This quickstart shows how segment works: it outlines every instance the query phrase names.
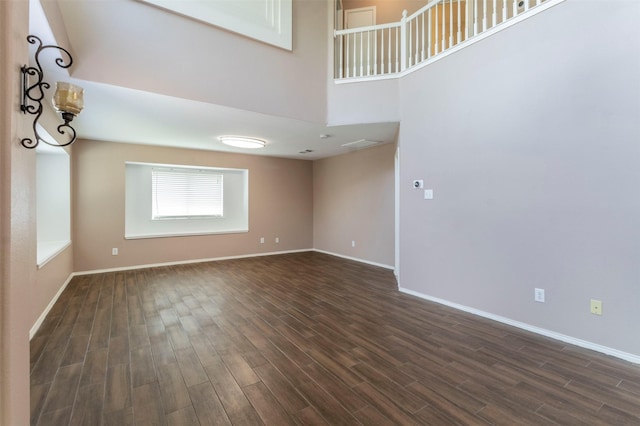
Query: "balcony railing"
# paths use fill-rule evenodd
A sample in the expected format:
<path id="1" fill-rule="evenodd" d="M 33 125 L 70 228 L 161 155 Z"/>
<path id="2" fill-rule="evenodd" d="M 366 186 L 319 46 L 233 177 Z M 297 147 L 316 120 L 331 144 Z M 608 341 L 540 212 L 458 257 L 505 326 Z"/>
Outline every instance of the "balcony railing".
<path id="1" fill-rule="evenodd" d="M 340 30 L 335 31 L 335 72 L 334 76 L 337 81 L 354 81 L 395 77 L 423 66 L 466 45 L 483 38 L 564 0 L 433 0 L 413 14 L 408 16 L 405 9 L 399 22 Z"/>

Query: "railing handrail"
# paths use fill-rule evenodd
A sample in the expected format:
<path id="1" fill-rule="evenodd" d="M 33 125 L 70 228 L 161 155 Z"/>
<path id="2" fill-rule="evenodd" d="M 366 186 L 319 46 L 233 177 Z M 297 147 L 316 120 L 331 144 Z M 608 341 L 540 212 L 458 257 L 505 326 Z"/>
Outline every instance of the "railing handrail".
<path id="1" fill-rule="evenodd" d="M 407 20 L 411 20 L 419 16 L 443 1 L 444 0 L 432 0 L 432 1 L 415 12 L 409 16 L 408 15 Z"/>
<path id="2" fill-rule="evenodd" d="M 399 27 L 403 24 L 403 20 L 400 21 L 389 23 L 366 26 L 348 29 L 334 30 L 334 36 L 358 33 L 362 32 L 393 28 Z M 405 19 L 406 21 L 411 20 L 419 16 L 428 10 L 434 7 L 438 4 L 444 0 L 433 0 L 426 5 L 422 7 L 417 11 L 410 15 Z"/>
<path id="3" fill-rule="evenodd" d="M 334 32 L 334 36 L 350 34 L 379 30 L 384 29 L 396 28 L 401 26 L 403 22 L 393 22 L 395 23 L 377 24 L 377 25 L 358 27 L 349 29 L 335 30 Z"/>

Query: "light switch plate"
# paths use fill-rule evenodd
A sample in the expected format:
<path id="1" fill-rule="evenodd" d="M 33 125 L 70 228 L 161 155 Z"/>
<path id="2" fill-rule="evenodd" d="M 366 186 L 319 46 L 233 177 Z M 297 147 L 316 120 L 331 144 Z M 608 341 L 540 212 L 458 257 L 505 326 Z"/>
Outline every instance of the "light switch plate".
<path id="1" fill-rule="evenodd" d="M 433 199 L 433 189 L 425 189 L 424 192 L 424 199 L 430 200 Z"/>

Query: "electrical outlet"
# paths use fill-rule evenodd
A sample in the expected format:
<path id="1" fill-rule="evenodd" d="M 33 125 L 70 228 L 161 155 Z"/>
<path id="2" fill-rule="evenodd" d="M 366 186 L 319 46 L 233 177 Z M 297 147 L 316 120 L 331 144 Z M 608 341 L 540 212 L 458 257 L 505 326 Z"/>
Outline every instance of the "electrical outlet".
<path id="1" fill-rule="evenodd" d="M 534 300 L 537 302 L 545 303 L 545 291 L 544 289 L 536 288 L 534 290 Z"/>
<path id="2" fill-rule="evenodd" d="M 266 238 L 262 237 L 260 239 L 260 244 L 264 244 L 265 243 L 265 239 Z"/>
<path id="3" fill-rule="evenodd" d="M 280 239 L 279 241 L 279 237 L 275 237 L 275 242 L 276 244 L 279 243 Z"/>
<path id="4" fill-rule="evenodd" d="M 593 314 L 598 315 L 602 315 L 602 301 L 598 300 L 591 299 L 590 304 L 590 312 Z"/>
<path id="5" fill-rule="evenodd" d="M 113 256 L 117 256 L 118 254 L 118 248 L 112 248 L 112 254 Z"/>
<path id="6" fill-rule="evenodd" d="M 356 245 L 356 244 L 355 240 L 352 240 L 351 245 L 353 247 L 357 246 Z"/>

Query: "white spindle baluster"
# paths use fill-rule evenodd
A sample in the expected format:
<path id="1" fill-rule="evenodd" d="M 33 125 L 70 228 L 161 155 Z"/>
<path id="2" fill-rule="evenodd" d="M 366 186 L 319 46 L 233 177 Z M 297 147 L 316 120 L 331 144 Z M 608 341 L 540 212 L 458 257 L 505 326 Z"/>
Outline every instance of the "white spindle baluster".
<path id="1" fill-rule="evenodd" d="M 343 48 L 344 40 L 345 40 L 343 36 L 340 36 L 339 39 L 339 61 L 338 59 L 339 64 L 339 68 L 338 75 L 339 73 L 339 78 L 343 78 Z"/>
<path id="2" fill-rule="evenodd" d="M 492 22 L 491 28 L 497 25 L 497 0 L 493 0 Z"/>
<path id="3" fill-rule="evenodd" d="M 428 44 L 427 49 L 427 58 L 430 58 L 432 55 L 431 44 L 432 46 L 432 40 L 431 36 L 432 32 L 431 24 L 432 20 L 432 16 L 431 13 L 432 9 L 431 7 L 428 11 L 428 20 L 427 18 L 428 23 L 427 40 Z"/>
<path id="4" fill-rule="evenodd" d="M 400 70 L 399 66 L 400 48 L 399 43 L 401 36 L 400 31 L 402 31 L 398 28 L 396 28 L 396 36 L 395 41 L 396 47 L 395 52 L 396 50 L 395 60 L 396 58 L 395 65 L 395 72 L 397 72 Z"/>
<path id="5" fill-rule="evenodd" d="M 391 39 L 392 38 L 391 36 L 392 32 L 390 28 L 389 30 L 388 49 L 388 72 L 391 73 L 392 71 L 391 62 L 392 58 Z M 396 28 L 396 33 L 397 31 L 397 26 Z"/>
<path id="6" fill-rule="evenodd" d="M 347 39 L 345 57 L 345 77 L 348 78 L 350 77 L 351 69 L 351 47 L 352 39 L 351 34 L 346 35 Z"/>
<path id="7" fill-rule="evenodd" d="M 477 1 L 479 0 L 473 0 L 473 36 L 477 35 L 478 33 L 478 13 Z"/>
<path id="8" fill-rule="evenodd" d="M 434 18 L 435 23 L 434 38 L 434 50 L 433 54 L 435 55 L 438 54 L 439 50 L 439 43 L 438 39 L 439 33 L 439 17 L 437 11 L 437 5 L 436 8 L 434 12 L 435 20 Z"/>
<path id="9" fill-rule="evenodd" d="M 409 33 L 407 36 L 407 40 L 409 40 L 409 50 L 407 51 L 407 55 L 409 58 L 409 66 L 413 65 L 413 19 L 409 21 Z"/>
<path id="10" fill-rule="evenodd" d="M 352 77 L 358 76 L 357 75 L 357 69 L 358 65 L 357 56 L 357 46 L 358 34 L 354 32 L 353 41 L 353 70 Z"/>
<path id="11" fill-rule="evenodd" d="M 517 4 L 518 0 L 513 0 L 513 17 L 517 16 L 518 12 L 517 8 Z"/>
<path id="12" fill-rule="evenodd" d="M 529 0 L 524 0 L 524 11 L 528 11 L 529 9 Z"/>
<path id="13" fill-rule="evenodd" d="M 446 9 L 445 5 L 444 0 L 441 2 L 442 10 L 442 19 L 441 28 L 442 32 L 441 37 L 441 43 L 442 43 L 441 47 L 441 51 L 444 51 L 446 48 L 446 19 L 445 15 Z"/>
<path id="14" fill-rule="evenodd" d="M 351 41 L 350 34 L 346 34 L 346 42 L 345 63 L 345 77 L 349 78 L 350 64 L 350 45 Z"/>
<path id="15" fill-rule="evenodd" d="M 384 29 L 382 29 L 381 34 L 381 45 L 380 66 L 381 69 L 380 72 L 383 76 L 385 73 L 385 48 L 384 33 Z M 389 31 L 390 33 L 390 28 Z"/>
<path id="16" fill-rule="evenodd" d="M 420 47 L 419 39 L 420 33 L 420 27 L 418 18 L 416 18 L 415 21 L 416 32 L 415 37 L 415 64 L 418 64 L 420 61 L 420 55 L 419 57 Z"/>
<path id="17" fill-rule="evenodd" d="M 448 47 L 451 48 L 453 45 L 454 30 L 453 27 L 453 5 L 452 0 L 449 0 L 449 43 Z"/>
<path id="18" fill-rule="evenodd" d="M 376 31 L 378 30 L 374 31 L 374 44 L 373 49 L 374 55 L 373 68 L 373 74 L 376 75 L 378 74 L 377 69 L 377 38 L 378 32 Z"/>
<path id="19" fill-rule="evenodd" d="M 352 61 L 351 65 L 352 71 L 351 77 L 355 77 L 357 74 L 357 41 L 358 35 L 359 34 L 355 33 L 352 36 L 352 44 L 351 42 L 352 56 L 351 61 Z"/>
<path id="20" fill-rule="evenodd" d="M 461 41 L 461 18 L 460 5 L 461 1 L 459 0 L 457 2 L 457 27 L 456 44 L 460 43 Z"/>
<path id="21" fill-rule="evenodd" d="M 503 10 L 502 18 L 502 22 L 505 22 L 507 19 L 507 14 L 508 10 L 507 5 L 508 2 L 506 0 L 502 0 L 502 4 L 503 6 L 502 10 Z"/>
<path id="22" fill-rule="evenodd" d="M 360 33 L 360 74 L 357 75 L 361 78 L 364 74 L 364 34 Z"/>
<path id="23" fill-rule="evenodd" d="M 465 2 L 465 40 L 469 38 L 469 26 L 470 28 L 469 13 L 470 7 L 469 0 L 468 0 L 466 1 Z"/>
<path id="24" fill-rule="evenodd" d="M 425 13 L 422 13 L 422 29 L 421 33 L 422 37 L 421 52 L 421 61 L 424 61 L 425 59 Z"/>
<path id="25" fill-rule="evenodd" d="M 367 45 L 366 54 L 366 61 L 365 65 L 366 75 L 370 75 L 371 66 L 369 65 L 371 64 L 370 59 L 370 50 L 371 44 L 370 35 L 371 31 L 367 31 L 367 40 L 366 47 Z"/>
<path id="26" fill-rule="evenodd" d="M 486 31 L 487 27 L 487 0 L 482 0 L 483 2 L 483 11 L 482 30 L 483 32 Z"/>
<path id="27" fill-rule="evenodd" d="M 410 60 L 410 52 L 407 51 L 408 43 L 409 45 L 411 40 L 410 33 L 408 36 L 407 19 L 407 11 L 406 9 L 402 11 L 402 16 L 400 30 L 400 41 L 399 41 L 401 53 L 400 54 L 400 71 L 404 71 L 407 67 Z"/>

